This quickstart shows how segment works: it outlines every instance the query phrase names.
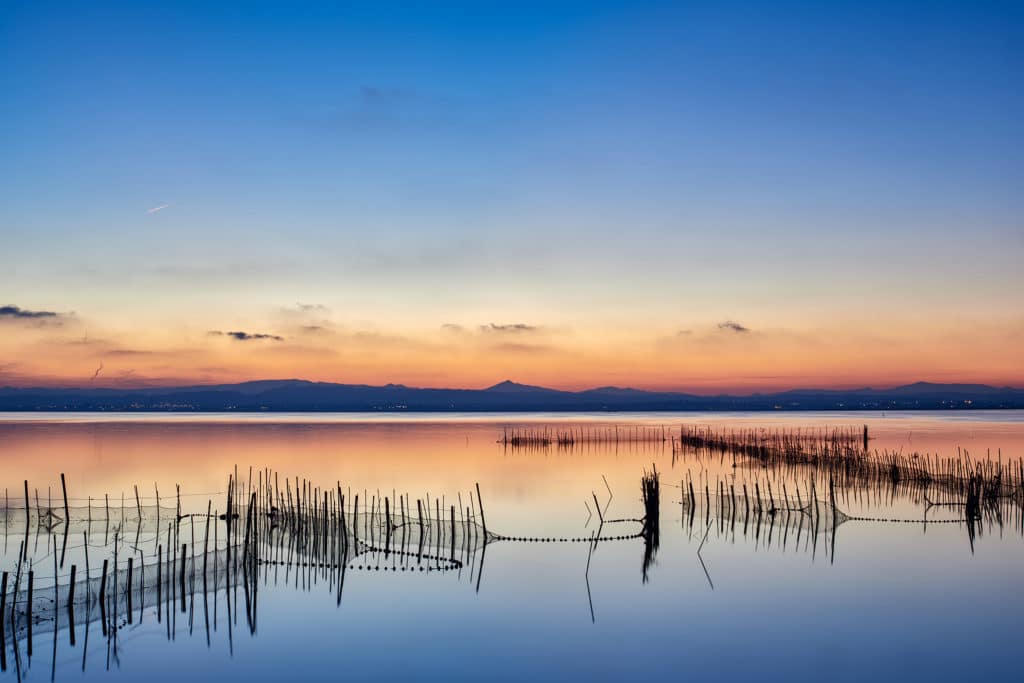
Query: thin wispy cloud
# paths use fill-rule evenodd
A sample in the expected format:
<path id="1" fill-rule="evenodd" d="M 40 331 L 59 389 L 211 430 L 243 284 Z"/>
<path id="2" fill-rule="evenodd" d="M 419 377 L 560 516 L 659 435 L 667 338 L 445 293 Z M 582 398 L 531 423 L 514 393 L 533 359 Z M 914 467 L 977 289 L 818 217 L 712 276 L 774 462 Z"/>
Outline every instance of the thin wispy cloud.
<path id="1" fill-rule="evenodd" d="M 491 324 L 481 326 L 480 330 L 487 332 L 505 332 L 516 333 L 537 331 L 539 327 L 523 323 L 499 324 L 489 323 Z"/>
<path id="2" fill-rule="evenodd" d="M 163 203 L 147 210 L 147 214 L 154 214 L 165 209 L 170 207 L 172 205 L 169 203 Z"/>
<path id="3" fill-rule="evenodd" d="M 331 318 L 330 309 L 323 304 L 298 302 L 293 306 L 280 307 L 276 310 L 276 314 L 279 319 L 278 328 L 287 332 L 293 337 L 298 336 L 318 335 L 325 336 L 334 332 L 336 325 Z"/>
<path id="4" fill-rule="evenodd" d="M 528 344 L 513 342 L 508 342 L 492 345 L 491 350 L 501 353 L 532 355 L 553 353 L 557 350 L 553 346 L 538 344 Z"/>

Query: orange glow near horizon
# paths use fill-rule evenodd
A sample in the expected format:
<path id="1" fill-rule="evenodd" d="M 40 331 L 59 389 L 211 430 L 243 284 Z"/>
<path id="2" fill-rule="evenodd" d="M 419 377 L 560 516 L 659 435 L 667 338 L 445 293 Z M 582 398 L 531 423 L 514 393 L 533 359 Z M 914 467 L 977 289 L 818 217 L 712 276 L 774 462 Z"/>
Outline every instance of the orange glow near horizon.
<path id="1" fill-rule="evenodd" d="M 1020 321 L 970 325 L 964 330 L 925 324 L 903 334 L 896 326 L 882 325 L 874 332 L 866 326 L 800 330 L 725 327 L 711 323 L 681 332 L 638 329 L 631 325 L 571 328 L 537 325 L 447 325 L 416 330 L 353 329 L 291 321 L 286 326 L 272 321 L 248 325 L 250 339 L 207 331 L 179 332 L 175 337 L 155 329 L 97 335 L 98 325 L 63 325 L 5 325 L 0 340 L 0 386 L 65 386 L 128 388 L 294 378 L 315 381 L 378 385 L 389 383 L 450 388 L 482 388 L 506 379 L 573 391 L 607 385 L 702 393 L 775 391 L 796 388 L 886 387 L 918 381 L 1024 386 L 1024 354 L 1018 341 L 1024 328 Z"/>

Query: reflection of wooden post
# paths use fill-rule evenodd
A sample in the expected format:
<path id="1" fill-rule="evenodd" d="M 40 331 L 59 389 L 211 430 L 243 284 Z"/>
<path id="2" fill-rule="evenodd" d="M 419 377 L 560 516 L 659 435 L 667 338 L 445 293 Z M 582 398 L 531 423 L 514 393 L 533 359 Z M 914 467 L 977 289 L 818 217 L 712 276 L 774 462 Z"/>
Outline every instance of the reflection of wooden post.
<path id="1" fill-rule="evenodd" d="M 252 506 L 251 502 L 247 512 L 246 524 L 243 543 L 243 556 L 247 561 L 250 551 L 249 543 L 250 545 L 250 538 L 252 518 Z"/>
<path id="2" fill-rule="evenodd" d="M 70 581 L 68 595 L 68 605 L 70 609 L 74 603 L 75 593 L 76 571 L 76 565 L 71 565 Z M 4 583 L 6 586 L 6 579 Z M 5 580 L 6 578 L 6 572 L 5 574 Z"/>
<path id="3" fill-rule="evenodd" d="M 33 594 L 34 572 L 30 569 L 28 573 L 27 603 L 26 606 L 27 630 L 27 653 L 30 658 L 33 650 L 32 646 L 33 642 L 32 636 L 33 632 L 32 625 L 32 606 Z"/>
<path id="4" fill-rule="evenodd" d="M 101 612 L 101 620 L 102 632 L 105 637 L 107 634 L 107 625 L 106 610 L 105 593 L 108 564 L 108 560 L 104 559 L 101 578 L 99 595 L 98 599 Z"/>
<path id="5" fill-rule="evenodd" d="M 393 526 L 390 513 L 390 499 L 385 496 L 385 522 L 386 526 L 385 545 L 385 557 L 387 557 L 390 552 L 391 535 L 392 535 Z"/>
<path id="6" fill-rule="evenodd" d="M 74 601 L 76 577 L 76 567 L 73 563 L 71 567 L 67 606 L 69 622 L 69 631 L 70 645 L 75 646 L 75 628 Z"/>
<path id="7" fill-rule="evenodd" d="M 212 501 L 208 499 L 208 509 L 206 519 L 204 537 L 204 551 L 203 574 L 203 581 L 204 591 L 205 593 L 207 582 L 208 550 L 209 538 L 209 529 L 211 513 Z"/>
<path id="8" fill-rule="evenodd" d="M 127 604 L 128 622 L 129 624 L 133 623 L 133 611 L 132 590 L 133 558 L 129 556 L 127 570 Z"/>
<path id="9" fill-rule="evenodd" d="M 157 617 L 159 623 L 163 607 L 162 600 L 162 568 L 163 564 L 162 545 L 161 543 L 158 547 L 157 574 L 156 586 L 157 590 Z"/>
<path id="10" fill-rule="evenodd" d="M 181 598 L 181 609 L 182 613 L 186 612 L 185 575 L 186 553 L 187 548 L 186 544 L 182 544 L 179 583 Z"/>
<path id="11" fill-rule="evenodd" d="M 5 610 L 7 595 L 6 597 L 9 575 L 8 571 L 4 571 L 0 580 L 0 633 L 2 633 L 3 623 L 3 614 Z"/>
<path id="12" fill-rule="evenodd" d="M 836 501 L 833 477 L 830 474 L 830 479 L 829 483 L 830 487 L 830 495 L 832 510 L 832 522 L 831 545 L 831 562 L 834 563 L 837 518 L 836 509 Z"/>
<path id="13" fill-rule="evenodd" d="M 15 617 L 17 600 L 20 589 L 20 583 L 22 572 L 23 559 L 22 559 L 24 547 L 27 541 L 22 541 L 19 547 L 18 558 L 18 562 L 16 568 L 14 583 L 14 587 L 12 595 L 12 605 L 10 615 L 10 619 L 12 626 L 16 633 L 17 623 Z"/>

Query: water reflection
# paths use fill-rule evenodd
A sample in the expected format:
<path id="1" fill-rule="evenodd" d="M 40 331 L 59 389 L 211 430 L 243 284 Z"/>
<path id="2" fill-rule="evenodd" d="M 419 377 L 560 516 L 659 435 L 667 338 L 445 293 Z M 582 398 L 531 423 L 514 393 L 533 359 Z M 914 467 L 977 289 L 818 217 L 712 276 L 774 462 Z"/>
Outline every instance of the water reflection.
<path id="1" fill-rule="evenodd" d="M 881 613 L 901 600 L 914 600 L 907 615 L 925 642 L 938 632 L 929 622 L 930 601 L 946 610 L 957 605 L 931 578 L 953 573 L 983 584 L 981 604 L 1004 596 L 1006 612 L 988 610 L 968 638 L 998 666 L 1015 627 L 1005 618 L 1021 601 L 1007 589 L 1024 556 L 1020 480 L 1006 475 L 993 491 L 991 469 L 979 468 L 953 481 L 868 468 L 824 469 L 804 462 L 764 461 L 746 452 L 640 440 L 509 449 L 496 425 L 397 427 L 361 432 L 261 426 L 248 434 L 234 426 L 201 426 L 198 432 L 160 427 L 140 440 L 156 454 L 141 449 L 135 427 L 101 432 L 104 459 L 157 474 L 151 493 L 131 484 L 109 496 L 78 481 L 100 476 L 94 465 L 52 452 L 34 468 L 58 473 L 8 487 L 5 508 L 0 668 L 19 679 L 45 668 L 51 677 L 124 675 L 169 678 L 164 665 L 188 652 L 201 678 L 223 671 L 224 662 L 255 679 L 335 670 L 342 662 L 332 638 L 346 641 L 345 664 L 353 674 L 399 677 L 407 669 L 380 661 L 391 646 L 373 645 L 364 630 L 397 629 L 403 657 L 427 663 L 420 673 L 468 679 L 480 674 L 478 656 L 453 673 L 430 657 L 472 646 L 496 658 L 499 645 L 539 654 L 505 662 L 507 678 L 616 674 L 616 667 L 597 673 L 573 643 L 609 648 L 670 647 L 670 624 L 700 643 L 720 632 L 710 596 L 741 620 L 753 620 L 821 596 L 814 587 L 859 596 Z M 166 483 L 161 455 L 185 444 L 180 461 L 199 465 L 195 479 L 178 466 L 181 488 Z M 834 642 L 819 631 L 822 617 L 792 629 L 805 642 Z M 859 637 L 872 641 L 888 627 L 862 614 L 856 621 Z M 896 599 L 884 588 L 898 576 L 915 576 Z M 55 441 L 70 445 L 90 430 L 72 424 L 73 439 L 55 429 Z M 944 667 L 923 667 L 937 679 L 961 670 L 944 659 Z M 703 624 L 701 632 L 677 623 L 680 608 Z M 281 469 L 239 456 L 273 454 Z M 632 634 L 635 620 L 647 621 L 657 633 Z M 781 662 L 793 649 L 772 655 L 755 648 L 765 662 Z M 209 477 L 200 454 L 223 468 Z M 353 466 L 365 479 L 333 477 Z M 539 638 L 566 648 L 556 656 Z M 58 471 L 68 473 L 66 502 Z M 653 663 L 652 670 L 670 672 L 674 665 Z M 307 469 L 331 474 L 309 478 Z M 269 651 L 293 655 L 274 660 Z"/>

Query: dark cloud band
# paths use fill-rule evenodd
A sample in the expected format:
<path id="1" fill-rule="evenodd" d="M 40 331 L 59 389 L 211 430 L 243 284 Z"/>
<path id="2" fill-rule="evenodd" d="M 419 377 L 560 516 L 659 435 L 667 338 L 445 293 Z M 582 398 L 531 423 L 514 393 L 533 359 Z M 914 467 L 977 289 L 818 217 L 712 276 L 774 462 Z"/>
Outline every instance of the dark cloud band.
<path id="1" fill-rule="evenodd" d="M 732 320 L 728 320 L 718 324 L 719 330 L 729 331 L 737 333 L 746 333 L 750 331 L 750 329 Z"/>
<path id="2" fill-rule="evenodd" d="M 58 313 L 50 311 L 36 311 L 24 309 L 14 305 L 5 305 L 0 307 L 0 318 L 19 319 L 39 319 L 54 318 L 58 317 Z"/>
<path id="3" fill-rule="evenodd" d="M 226 336 L 238 341 L 268 340 L 277 341 L 282 341 L 285 339 L 282 336 L 263 333 L 252 333 L 241 331 L 228 331 L 226 332 L 215 330 L 208 333 L 212 335 Z"/>

